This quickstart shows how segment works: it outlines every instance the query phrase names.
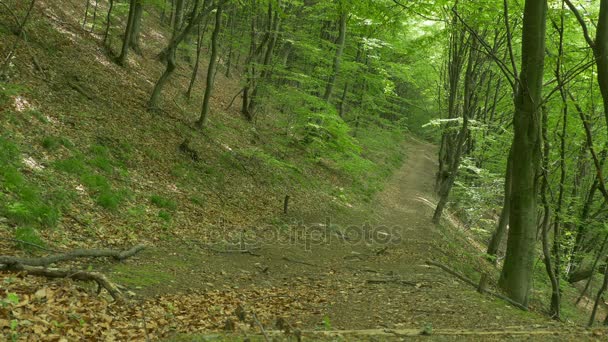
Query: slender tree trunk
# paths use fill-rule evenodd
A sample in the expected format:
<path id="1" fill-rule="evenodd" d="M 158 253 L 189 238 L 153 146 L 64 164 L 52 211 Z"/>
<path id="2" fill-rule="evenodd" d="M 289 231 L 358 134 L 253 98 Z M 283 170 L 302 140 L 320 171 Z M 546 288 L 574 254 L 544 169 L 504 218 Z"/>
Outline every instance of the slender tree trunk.
<path id="1" fill-rule="evenodd" d="M 93 20 L 92 26 L 90 32 L 93 32 L 95 30 L 96 24 L 96 20 L 97 12 L 98 8 L 99 0 L 95 0 L 95 6 L 94 8 L 92 22 Z"/>
<path id="2" fill-rule="evenodd" d="M 604 252 L 606 244 L 608 241 L 608 234 L 606 234 L 606 235 L 598 251 L 597 251 L 595 259 L 591 269 L 591 274 L 589 278 L 587 280 L 585 286 L 583 290 L 579 296 L 576 301 L 577 306 L 578 305 L 587 292 L 595 274 L 600 259 L 604 256 Z"/>
<path id="3" fill-rule="evenodd" d="M 337 77 L 340 71 L 341 60 L 343 52 L 345 46 L 346 36 L 346 31 L 348 15 L 343 9 L 340 15 L 339 28 L 339 35 L 336 43 L 337 47 L 336 52 L 334 57 L 332 73 L 326 87 L 323 98 L 327 103 L 330 100 Z"/>
<path id="4" fill-rule="evenodd" d="M 432 223 L 439 224 L 444 209 L 447 204 L 451 190 L 455 181 L 457 175 L 466 141 L 469 135 L 469 130 L 468 126 L 470 118 L 474 115 L 476 104 L 475 92 L 477 87 L 477 75 L 479 63 L 477 52 L 477 40 L 471 40 L 469 48 L 469 56 L 465 73 L 464 90 L 464 97 L 462 114 L 463 122 L 456 141 L 453 155 L 449 157 L 448 177 L 446 181 L 442 183 L 439 193 L 440 197 L 433 216 Z"/>
<path id="5" fill-rule="evenodd" d="M 511 202 L 507 250 L 499 284 L 511 299 L 525 306 L 528 304 L 535 257 L 538 182 L 537 178 L 541 159 L 541 148 L 540 125 L 541 118 L 539 105 L 542 98 L 542 84 L 544 65 L 547 0 L 525 0 L 522 40 L 522 55 L 521 72 L 515 100 L 513 151 L 514 156 L 513 165 Z"/>
<path id="6" fill-rule="evenodd" d="M 109 8 L 107 13 L 106 22 L 106 26 L 105 28 L 103 41 L 104 45 L 106 44 L 109 33 L 109 30 L 111 26 L 111 16 L 114 4 L 114 0 L 109 0 Z"/>
<path id="7" fill-rule="evenodd" d="M 601 300 L 602 300 L 602 296 L 608 287 L 608 266 L 605 269 L 603 282 L 600 288 L 597 293 L 593 309 L 588 323 L 588 327 L 592 327 L 594 325 L 598 307 Z M 608 264 L 608 258 L 606 258 L 606 263 Z"/>
<path id="8" fill-rule="evenodd" d="M 128 18 L 126 27 L 123 39 L 123 42 L 121 52 L 117 60 L 118 64 L 125 67 L 127 61 L 129 48 L 130 46 L 134 23 L 137 4 L 140 0 L 130 0 L 130 4 Z"/>
<path id="9" fill-rule="evenodd" d="M 130 36 L 130 46 L 136 53 L 141 54 L 140 39 L 141 23 L 143 11 L 143 5 L 142 0 L 137 0 L 136 5 L 134 10 L 134 14 L 132 32 Z"/>
<path id="10" fill-rule="evenodd" d="M 552 292 L 550 310 L 550 315 L 553 319 L 560 320 L 560 289 L 559 280 L 555 272 L 552 262 L 549 240 L 548 236 L 551 224 L 551 209 L 547 198 L 547 194 L 549 186 L 549 162 L 550 146 L 548 138 L 547 129 L 548 122 L 546 109 L 543 108 L 542 113 L 543 120 L 542 125 L 543 152 L 542 163 L 542 174 L 541 197 L 543 208 L 543 218 L 541 226 L 542 242 L 542 247 L 546 271 L 551 283 L 552 288 Z"/>
<path id="11" fill-rule="evenodd" d="M 171 43 L 167 49 L 166 62 L 166 68 L 165 70 L 155 85 L 150 99 L 148 103 L 148 108 L 154 111 L 157 107 L 159 98 L 163 88 L 166 83 L 176 68 L 176 54 L 177 48 L 179 43 L 175 44 L 171 44 Z M 183 10 L 184 4 L 184 0 L 176 0 L 176 10 Z M 174 25 L 173 36 L 176 36 L 178 31 L 177 26 Z M 196 11 L 196 7 L 197 3 L 195 6 Z M 174 42 L 173 38 L 172 42 Z"/>
<path id="12" fill-rule="evenodd" d="M 278 37 L 278 31 L 280 27 L 280 23 L 279 10 L 281 4 L 280 0 L 277 0 L 277 9 L 275 12 L 274 19 L 272 20 L 272 24 L 270 28 L 269 38 L 267 46 L 261 68 L 260 81 L 263 81 L 269 78 L 270 74 L 270 66 L 274 50 Z M 257 99 L 259 88 L 258 82 L 254 82 L 253 90 L 251 93 L 248 110 L 249 115 L 255 115 L 256 109 Z"/>
<path id="13" fill-rule="evenodd" d="M 87 23 L 88 15 L 90 4 L 90 0 L 87 0 L 86 7 L 85 6 L 85 11 L 82 27 L 84 30 Z"/>
<path id="14" fill-rule="evenodd" d="M 203 128 L 206 122 L 208 116 L 210 105 L 211 95 L 213 91 L 214 79 L 215 72 L 219 47 L 219 34 L 221 30 L 222 20 L 222 11 L 223 7 L 222 4 L 218 4 L 216 14 L 215 27 L 212 36 L 212 41 L 211 54 L 207 74 L 206 86 L 202 108 L 201 114 L 196 124 L 199 129 Z"/>
<path id="15" fill-rule="evenodd" d="M 507 161 L 507 165 L 505 174 L 504 193 L 503 205 L 496 230 L 494 232 L 488 246 L 487 253 L 493 263 L 497 265 L 497 256 L 499 248 L 507 230 L 509 220 L 512 177 L 512 172 L 513 158 L 512 149 L 511 147 Z"/>
<path id="16" fill-rule="evenodd" d="M 200 59 L 203 41 L 202 42 L 203 36 L 203 31 L 201 31 L 201 28 L 199 23 L 198 30 L 197 48 L 196 53 L 196 59 L 189 85 L 186 95 L 187 99 L 190 100 L 192 91 L 197 78 L 200 63 Z"/>
<path id="17" fill-rule="evenodd" d="M 176 53 L 178 46 L 185 36 L 190 33 L 193 28 L 200 23 L 201 20 L 211 13 L 214 7 L 210 0 L 204 0 L 203 4 L 203 8 L 199 13 L 200 0 L 195 0 L 194 7 L 191 13 L 191 19 L 185 27 L 180 32 L 178 28 L 174 29 L 173 35 L 167 47 L 160 55 L 166 59 L 166 69 L 157 82 L 154 88 L 149 101 L 148 102 L 148 109 L 155 110 L 158 106 L 158 102 L 163 88 L 176 68 Z M 183 11 L 184 0 L 177 0 L 177 4 L 176 9 Z M 227 0 L 219 0 L 218 6 L 223 5 Z"/>

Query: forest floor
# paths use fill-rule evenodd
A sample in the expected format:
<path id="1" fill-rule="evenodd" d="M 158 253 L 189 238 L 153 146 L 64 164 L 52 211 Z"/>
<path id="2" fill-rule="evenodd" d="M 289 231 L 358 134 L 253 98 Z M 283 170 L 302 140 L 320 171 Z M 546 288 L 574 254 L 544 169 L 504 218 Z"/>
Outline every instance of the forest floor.
<path id="1" fill-rule="evenodd" d="M 435 146 L 410 138 L 406 162 L 377 196 L 372 208 L 354 209 L 350 214 L 330 221 L 324 218 L 291 226 L 256 239 L 243 240 L 240 245 L 205 245 L 192 241 L 173 241 L 150 249 L 128 263 L 114 267 L 113 277 L 125 281 L 129 275 L 138 275 L 135 281 L 148 271 L 148 279 L 165 279 L 151 284 L 142 283 L 133 290 L 143 298 L 151 322 L 170 307 L 176 313 L 157 328 L 161 336 L 171 336 L 170 331 L 208 334 L 210 330 L 235 329 L 233 335 L 218 335 L 218 339 L 251 335 L 261 338 L 258 322 L 271 334 L 276 334 L 278 328 L 290 326 L 292 332 L 297 329 L 306 337 L 317 339 L 330 338 L 383 340 L 431 334 L 436 340 L 488 340 L 505 338 L 528 340 L 598 340 L 606 338 L 605 330 L 590 331 L 555 322 L 537 313 L 524 312 L 498 299 L 477 293 L 474 288 L 437 267 L 427 265 L 425 261 L 432 260 L 457 270 L 468 257 L 447 240 L 450 234 L 460 234 L 466 241 L 465 232 L 458 232 L 449 224 L 442 228 L 430 225 Z M 184 335 L 173 340 L 212 339 L 214 335 Z M 243 312 L 243 322 L 239 322 L 239 311 Z"/>
<path id="2" fill-rule="evenodd" d="M 79 22 L 85 1 L 40 2 L 42 12 L 28 34 L 28 49 L 21 50 L 14 72 L 22 89 L 13 100 L 32 105 L 30 109 L 22 112 L 8 105 L 0 110 L 0 137 L 7 136 L 21 151 L 20 155 L 45 167 L 43 171 L 20 167 L 21 189 L 40 193 L 40 197 L 66 193 L 72 198 L 55 228 L 38 229 L 42 239 L 52 251 L 66 251 L 76 248 L 119 248 L 145 242 L 147 250 L 121 263 L 80 262 L 69 265 L 105 273 L 131 298 L 127 303 L 112 302 L 107 293 L 95 294 L 93 286 L 64 279 L 53 280 L 16 273 L 0 273 L 0 340 L 52 341 L 69 340 L 138 341 L 162 339 L 175 340 L 263 340 L 262 330 L 278 339 L 295 339 L 298 330 L 306 339 L 378 340 L 401 339 L 405 336 L 443 340 L 533 339 L 542 340 L 607 340 L 604 329 L 587 330 L 549 320 L 538 303 L 533 303 L 531 312 L 524 312 L 490 296 L 478 294 L 472 286 L 425 262 L 431 260 L 453 268 L 477 281 L 480 272 L 490 273 L 490 285 L 495 284 L 497 270 L 483 260 L 480 245 L 451 217 L 439 228 L 431 224 L 436 147 L 410 137 L 406 143 L 405 162 L 368 204 L 352 188 L 372 194 L 378 188 L 352 184 L 330 160 L 313 160 L 285 134 L 284 114 L 270 109 L 255 127 L 243 121 L 236 106 L 225 109 L 241 85 L 237 79 L 219 75 L 210 127 L 206 135 L 196 134 L 190 125 L 202 94 L 187 103 L 182 94 L 189 80 L 189 66 L 184 62 L 165 94 L 165 116 L 145 112 L 146 99 L 163 66 L 153 57 L 165 44 L 161 26 L 147 18 L 159 30 L 146 30 L 142 56 L 133 55 L 128 69 L 116 66 L 100 44 L 100 36 L 83 31 Z M 382 140 L 381 130 L 369 130 L 365 151 L 371 156 L 378 154 L 378 170 L 389 171 L 400 161 L 392 155 L 401 148 L 393 139 Z M 96 189 L 83 187 L 83 179 L 104 180 L 118 197 L 125 197 L 113 211 L 97 205 Z M 0 254 L 24 255 L 11 240 L 17 227 L 0 216 Z M 197 162 L 177 150 L 188 135 L 201 161 Z M 288 215 L 277 217 L 285 193 L 292 197 Z M 13 46 L 10 39 L 0 39 L 0 47 Z M 45 139 L 56 144 L 55 148 L 44 147 Z M 13 193 L 7 199 L 15 200 L 20 197 Z"/>

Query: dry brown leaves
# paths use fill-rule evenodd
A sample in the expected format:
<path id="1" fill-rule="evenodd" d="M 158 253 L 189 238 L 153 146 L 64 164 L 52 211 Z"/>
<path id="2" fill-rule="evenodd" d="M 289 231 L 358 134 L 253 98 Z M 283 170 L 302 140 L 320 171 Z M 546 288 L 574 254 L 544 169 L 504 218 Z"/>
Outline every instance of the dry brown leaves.
<path id="1" fill-rule="evenodd" d="M 312 291 L 304 284 L 280 288 L 248 289 L 244 290 L 232 289 L 183 294 L 175 294 L 147 299 L 140 302 L 114 303 L 104 296 L 99 296 L 69 280 L 50 281 L 44 278 L 14 274 L 0 274 L 0 339 L 12 340 L 38 341 L 99 340 L 109 341 L 128 340 L 145 340 L 147 335 L 152 339 L 186 333 L 205 333 L 223 330 L 229 320 L 234 322 L 236 332 L 248 333 L 258 330 L 252 317 L 253 312 L 265 326 L 271 327 L 280 319 L 295 327 L 302 325 L 299 319 L 307 312 L 317 311 L 327 303 L 329 294 Z M 239 306 L 245 310 L 245 319 L 240 321 L 235 312 Z"/>

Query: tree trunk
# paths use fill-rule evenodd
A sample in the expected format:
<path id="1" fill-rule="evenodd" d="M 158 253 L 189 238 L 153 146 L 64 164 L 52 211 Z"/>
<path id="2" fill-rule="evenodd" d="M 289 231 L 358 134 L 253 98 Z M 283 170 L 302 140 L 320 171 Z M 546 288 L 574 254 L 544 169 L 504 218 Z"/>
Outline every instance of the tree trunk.
<path id="1" fill-rule="evenodd" d="M 109 33 L 109 31 L 111 24 L 111 16 L 114 4 L 114 0 L 110 0 L 109 3 L 109 8 L 107 13 L 106 24 L 103 41 L 104 45 L 106 44 Z"/>
<path id="2" fill-rule="evenodd" d="M 125 67 L 126 64 L 131 41 L 131 37 L 133 32 L 134 23 L 135 19 L 135 15 L 137 4 L 140 0 L 130 0 L 130 4 L 128 17 L 126 29 L 125 30 L 121 52 L 117 60 L 118 64 Z"/>
<path id="3" fill-rule="evenodd" d="M 141 54 L 140 37 L 141 26 L 141 22 L 143 11 L 143 7 L 142 0 L 138 0 L 136 3 L 132 32 L 130 36 L 130 46 L 136 53 Z"/>
<path id="4" fill-rule="evenodd" d="M 157 82 L 148 102 L 148 108 L 151 110 L 155 110 L 158 106 L 158 101 L 163 88 L 174 71 L 176 67 L 176 55 L 177 47 L 187 34 L 205 17 L 211 12 L 214 6 L 210 2 L 209 0 L 204 0 L 202 12 L 198 12 L 200 0 L 195 0 L 194 7 L 191 13 L 190 20 L 183 30 L 179 31 L 179 29 L 175 27 L 173 35 L 166 49 L 161 54 L 166 60 L 166 69 Z M 176 9 L 183 11 L 184 0 L 177 0 L 177 4 Z M 218 5 L 223 5 L 227 0 L 220 0 Z"/>
<path id="5" fill-rule="evenodd" d="M 206 82 L 206 86 L 202 108 L 200 117 L 196 123 L 197 128 L 202 129 L 206 122 L 209 112 L 211 95 L 213 90 L 215 71 L 217 62 L 219 34 L 221 30 L 222 20 L 222 11 L 223 7 L 222 4 L 218 4 L 216 14 L 215 27 L 212 36 L 212 41 L 211 54 L 208 67 Z"/>
<path id="6" fill-rule="evenodd" d="M 550 146 L 547 131 L 548 121 L 546 109 L 542 109 L 542 133 L 543 145 L 542 168 L 542 174 L 541 197 L 543 208 L 543 218 L 541 226 L 542 242 L 542 247 L 546 271 L 551 283 L 552 291 L 550 309 L 550 315 L 553 319 L 560 320 L 560 290 L 559 279 L 552 264 L 551 254 L 548 234 L 551 226 L 551 209 L 547 197 L 549 185 L 548 181 L 549 177 L 549 164 Z"/>
<path id="7" fill-rule="evenodd" d="M 512 154 L 512 147 L 509 152 L 505 176 L 503 205 L 497 227 L 493 234 L 487 249 L 487 253 L 493 263 L 497 265 L 497 256 L 499 248 L 507 230 L 509 220 L 512 177 L 513 153 Z"/>
<path id="8" fill-rule="evenodd" d="M 346 30 L 348 13 L 345 11 L 343 9 L 340 15 L 339 30 L 339 35 L 336 43 L 337 47 L 334 58 L 333 64 L 333 68 L 332 73 L 326 87 L 323 98 L 327 103 L 330 100 L 338 73 L 339 74 L 342 55 L 345 46 L 346 36 Z"/>
<path id="9" fill-rule="evenodd" d="M 198 30 L 198 36 L 197 43 L 196 58 L 195 63 L 188 88 L 186 94 L 188 101 L 191 99 L 191 94 L 195 83 L 197 78 L 200 63 L 200 59 L 203 41 L 203 32 L 205 31 L 201 31 L 201 28 L 199 23 Z"/>
<path id="10" fill-rule="evenodd" d="M 547 0 L 525 0 L 522 39 L 522 56 L 521 71 L 515 101 L 513 151 L 513 172 L 510 215 L 509 219 L 510 225 L 508 236 L 506 255 L 499 284 L 511 299 L 525 306 L 528 305 L 535 255 L 538 183 L 537 178 L 541 158 L 540 143 L 540 109 L 538 105 L 542 99 L 542 84 L 544 65 Z"/>

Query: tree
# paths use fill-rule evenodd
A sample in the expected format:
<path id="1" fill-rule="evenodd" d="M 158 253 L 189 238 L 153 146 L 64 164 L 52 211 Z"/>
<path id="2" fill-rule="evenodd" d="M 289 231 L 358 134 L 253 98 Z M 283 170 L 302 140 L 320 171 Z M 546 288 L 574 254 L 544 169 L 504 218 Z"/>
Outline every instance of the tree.
<path id="1" fill-rule="evenodd" d="M 200 116 L 196 123 L 197 128 L 202 129 L 206 122 L 209 112 L 211 95 L 213 91 L 214 82 L 218 51 L 219 39 L 219 35 L 222 25 L 222 13 L 223 7 L 222 3 L 218 3 L 216 11 L 215 27 L 212 36 L 212 43 L 211 54 L 209 58 L 209 63 L 207 72 L 206 85 L 202 107 L 201 115 Z"/>
<path id="2" fill-rule="evenodd" d="M 499 284 L 511 299 L 525 306 L 528 305 L 535 256 L 538 184 L 539 167 L 541 159 L 541 107 L 545 49 L 545 41 L 547 6 L 547 0 L 525 0 L 522 34 L 522 47 L 521 70 L 518 80 L 519 84 L 515 98 L 515 109 L 513 121 L 514 135 L 512 147 L 514 156 L 513 163 L 510 206 L 509 228 L 506 255 L 500 278 Z"/>
<path id="3" fill-rule="evenodd" d="M 141 0 L 130 0 L 129 11 L 125 32 L 123 38 L 123 42 L 121 52 L 117 59 L 117 63 L 122 66 L 126 65 L 129 49 L 131 45 L 134 33 L 135 28 L 139 26 L 139 24 L 136 24 L 136 13 L 139 7 L 141 11 Z"/>
<path id="4" fill-rule="evenodd" d="M 336 80 L 338 74 L 340 70 L 341 59 L 346 41 L 346 31 L 348 15 L 341 0 L 340 2 L 339 32 L 339 35 L 336 42 L 336 50 L 333 62 L 332 70 L 330 78 L 327 83 L 323 99 L 328 102 L 330 100 Z"/>

